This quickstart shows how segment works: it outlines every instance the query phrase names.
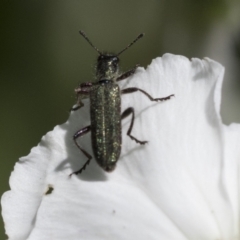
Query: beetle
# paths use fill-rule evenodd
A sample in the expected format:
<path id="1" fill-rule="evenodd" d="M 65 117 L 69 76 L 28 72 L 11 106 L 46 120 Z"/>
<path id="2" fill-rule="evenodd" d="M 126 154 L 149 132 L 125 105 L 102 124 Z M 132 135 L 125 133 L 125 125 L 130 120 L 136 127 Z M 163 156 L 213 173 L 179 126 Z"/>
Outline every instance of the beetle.
<path id="1" fill-rule="evenodd" d="M 83 31 L 79 32 L 92 47 L 98 52 L 99 56 L 97 60 L 96 73 L 96 82 L 86 82 L 81 84 L 74 90 L 77 95 L 77 105 L 70 110 L 74 111 L 84 106 L 82 99 L 90 98 L 90 118 L 91 124 L 81 129 L 74 134 L 73 139 L 76 145 L 87 158 L 87 160 L 83 166 L 78 170 L 70 174 L 80 174 L 86 167 L 91 162 L 92 156 L 80 146 L 76 140 L 91 131 L 91 139 L 93 152 L 98 165 L 107 172 L 113 171 L 119 158 L 121 151 L 122 136 L 121 131 L 121 120 L 131 115 L 131 122 L 127 134 L 129 137 L 137 143 L 143 145 L 147 143 L 147 141 L 141 141 L 131 135 L 132 127 L 133 129 L 135 115 L 134 108 L 131 107 L 127 108 L 121 115 L 121 95 L 126 94 L 133 93 L 138 91 L 142 93 L 152 101 L 161 101 L 168 100 L 173 96 L 173 94 L 163 98 L 154 98 L 149 94 L 143 90 L 138 88 L 132 87 L 120 90 L 117 82 L 125 79 L 134 74 L 139 65 L 122 74 L 119 73 L 119 55 L 121 54 L 141 38 L 145 35 L 141 33 L 137 38 L 121 51 L 117 54 L 105 53 L 100 52 L 91 42 Z"/>

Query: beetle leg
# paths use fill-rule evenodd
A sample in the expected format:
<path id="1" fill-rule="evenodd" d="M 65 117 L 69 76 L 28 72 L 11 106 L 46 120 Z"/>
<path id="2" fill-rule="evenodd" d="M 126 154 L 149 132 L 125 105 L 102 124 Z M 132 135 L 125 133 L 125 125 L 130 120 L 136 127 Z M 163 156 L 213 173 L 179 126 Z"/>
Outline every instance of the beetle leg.
<path id="1" fill-rule="evenodd" d="M 81 83 L 79 87 L 75 89 L 75 93 L 77 94 L 77 106 L 72 108 L 71 107 L 71 111 L 75 111 L 79 109 L 84 106 L 83 101 L 82 103 L 82 99 L 88 98 L 89 96 L 90 90 L 91 92 L 92 83 L 88 82 L 84 83 Z"/>
<path id="2" fill-rule="evenodd" d="M 83 106 L 85 105 L 81 102 L 80 103 L 78 102 L 76 107 L 73 107 L 69 110 L 71 111 L 75 111 L 79 109 Z"/>
<path id="3" fill-rule="evenodd" d="M 163 101 L 168 100 L 173 96 L 175 95 L 173 94 L 172 94 L 166 97 L 162 98 L 154 98 L 149 94 L 143 90 L 138 88 L 132 87 L 130 88 L 128 88 L 121 90 L 122 95 L 123 94 L 132 93 L 138 91 L 142 92 L 144 94 L 152 101 Z"/>
<path id="4" fill-rule="evenodd" d="M 120 81 L 125 79 L 130 76 L 134 74 L 137 68 L 138 67 L 139 67 L 138 63 L 134 68 L 124 73 L 117 78 L 117 81 Z"/>
<path id="5" fill-rule="evenodd" d="M 129 129 L 128 128 L 127 134 L 131 139 L 136 141 L 138 143 L 142 145 L 146 144 L 148 142 L 146 141 L 141 141 L 132 136 L 131 133 L 133 127 L 135 115 L 134 113 L 134 109 L 131 107 L 127 108 L 123 113 L 122 112 L 121 119 L 123 119 L 130 115 L 131 113 L 132 115 L 132 117 Z"/>
<path id="6" fill-rule="evenodd" d="M 84 90 L 79 87 L 80 88 L 75 89 L 75 91 L 77 94 L 77 106 L 71 108 L 71 111 L 75 111 L 79 109 L 84 106 L 84 102 L 83 104 L 82 99 L 87 98 L 89 94 L 89 91 Z"/>
<path id="7" fill-rule="evenodd" d="M 83 149 L 77 142 L 77 138 L 82 136 L 89 132 L 91 130 L 91 126 L 86 126 L 88 127 L 85 127 L 80 130 L 74 134 L 73 138 L 74 142 L 76 145 L 88 159 L 84 165 L 83 166 L 83 167 L 79 169 L 80 170 L 74 172 L 69 175 L 71 177 L 72 174 L 76 174 L 76 175 L 81 173 L 84 169 L 85 171 L 86 166 L 90 163 L 90 161 L 92 158 L 92 156 Z"/>

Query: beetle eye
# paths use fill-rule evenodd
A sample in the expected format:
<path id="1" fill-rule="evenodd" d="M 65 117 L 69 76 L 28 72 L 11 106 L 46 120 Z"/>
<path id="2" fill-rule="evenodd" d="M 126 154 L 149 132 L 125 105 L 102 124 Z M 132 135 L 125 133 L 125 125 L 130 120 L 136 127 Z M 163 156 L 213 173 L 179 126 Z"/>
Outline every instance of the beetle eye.
<path id="1" fill-rule="evenodd" d="M 118 66 L 116 65 L 119 63 L 119 59 L 116 57 L 115 56 L 112 60 L 114 66 Z"/>
<path id="2" fill-rule="evenodd" d="M 118 62 L 117 61 L 113 61 L 112 64 L 115 68 L 116 67 L 118 66 Z"/>

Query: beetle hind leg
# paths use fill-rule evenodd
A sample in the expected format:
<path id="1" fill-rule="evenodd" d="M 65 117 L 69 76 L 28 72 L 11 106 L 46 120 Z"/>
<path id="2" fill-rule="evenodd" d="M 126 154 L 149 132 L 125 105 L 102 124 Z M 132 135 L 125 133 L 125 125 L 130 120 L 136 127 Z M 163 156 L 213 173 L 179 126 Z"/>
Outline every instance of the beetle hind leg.
<path id="1" fill-rule="evenodd" d="M 129 129 L 128 128 L 127 134 L 131 139 L 142 145 L 146 144 L 149 141 L 141 141 L 136 138 L 135 137 L 131 135 L 131 133 L 133 126 L 135 117 L 134 110 L 132 107 L 130 107 L 126 109 L 122 114 L 121 119 L 123 119 L 130 115 L 131 113 L 132 115 L 132 117 Z"/>
<path id="2" fill-rule="evenodd" d="M 74 142 L 76 145 L 81 151 L 88 159 L 83 166 L 83 167 L 78 170 L 74 172 L 69 175 L 70 177 L 74 174 L 76 174 L 76 175 L 81 173 L 82 171 L 86 169 L 86 167 L 90 162 L 92 158 L 92 156 L 88 153 L 78 144 L 77 139 L 77 138 L 82 136 L 89 132 L 91 130 L 91 126 L 86 126 L 88 127 L 85 127 L 74 134 L 73 138 Z"/>

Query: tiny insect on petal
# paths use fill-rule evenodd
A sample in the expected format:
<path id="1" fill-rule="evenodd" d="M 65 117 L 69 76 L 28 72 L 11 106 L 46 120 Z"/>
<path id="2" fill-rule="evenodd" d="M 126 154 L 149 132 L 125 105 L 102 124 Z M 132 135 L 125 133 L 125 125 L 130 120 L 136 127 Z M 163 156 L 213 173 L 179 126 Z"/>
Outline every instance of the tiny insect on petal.
<path id="1" fill-rule="evenodd" d="M 116 164 L 119 158 L 121 151 L 122 136 L 121 131 L 121 120 L 131 115 L 131 122 L 127 134 L 131 139 L 142 145 L 146 144 L 148 141 L 141 141 L 131 135 L 131 133 L 134 123 L 135 113 L 134 108 L 131 107 L 127 108 L 121 115 L 121 95 L 126 94 L 133 93 L 138 91 L 142 93 L 152 101 L 163 101 L 168 100 L 174 95 L 172 94 L 166 97 L 160 98 L 154 98 L 144 90 L 133 87 L 120 90 L 117 82 L 125 79 L 134 74 L 138 66 L 138 65 L 123 74 L 119 74 L 119 60 L 118 56 L 126 50 L 145 35 L 142 32 L 136 39 L 116 55 L 108 53 L 103 54 L 99 49 L 95 47 L 83 31 L 79 32 L 93 48 L 98 52 L 99 56 L 97 60 L 96 77 L 98 81 L 94 83 L 90 82 L 82 83 L 75 91 L 77 95 L 77 106 L 71 109 L 74 111 L 79 109 L 84 106 L 82 99 L 90 97 L 90 108 L 91 124 L 88 126 L 83 128 L 75 133 L 73 137 L 74 142 L 79 149 L 87 158 L 87 160 L 83 166 L 78 170 L 70 174 L 80 174 L 86 167 L 91 162 L 92 156 L 80 146 L 77 140 L 80 137 L 91 131 L 91 139 L 94 156 L 100 167 L 107 172 L 111 172 L 116 168 Z"/>

